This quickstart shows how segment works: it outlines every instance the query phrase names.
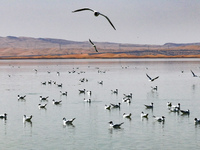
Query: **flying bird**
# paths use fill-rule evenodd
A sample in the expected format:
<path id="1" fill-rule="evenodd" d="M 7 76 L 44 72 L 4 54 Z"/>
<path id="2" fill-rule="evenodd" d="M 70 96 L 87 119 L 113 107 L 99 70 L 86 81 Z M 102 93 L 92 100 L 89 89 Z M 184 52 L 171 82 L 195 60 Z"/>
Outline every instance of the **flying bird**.
<path id="1" fill-rule="evenodd" d="M 94 16 L 96 17 L 100 15 L 106 18 L 111 25 L 114 29 L 115 31 L 116 29 L 110 20 L 107 16 L 95 10 L 88 8 L 81 8 L 83 9 L 79 9 L 72 11 L 72 13 L 81 11 L 88 10 L 94 12 Z"/>
<path id="2" fill-rule="evenodd" d="M 159 76 L 155 77 L 156 78 L 151 78 L 147 73 L 146 75 L 149 79 L 149 81 L 153 82 L 155 80 L 159 78 Z"/>
<path id="3" fill-rule="evenodd" d="M 95 44 L 89 39 L 89 41 L 95 49 L 96 52 L 98 52 L 98 51 Z"/>
<path id="4" fill-rule="evenodd" d="M 199 77 L 191 70 L 190 70 L 194 78 L 195 77 Z"/>

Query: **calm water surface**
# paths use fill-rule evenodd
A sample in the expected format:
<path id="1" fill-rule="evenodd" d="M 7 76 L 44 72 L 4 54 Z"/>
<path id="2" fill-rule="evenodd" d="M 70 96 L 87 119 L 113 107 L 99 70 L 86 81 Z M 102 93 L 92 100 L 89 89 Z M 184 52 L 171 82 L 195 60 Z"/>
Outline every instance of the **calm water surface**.
<path id="1" fill-rule="evenodd" d="M 0 113 L 8 113 L 8 120 L 0 119 L 0 148 L 5 150 L 34 149 L 40 150 L 49 149 L 71 149 L 76 150 L 81 149 L 90 150 L 106 150 L 110 149 L 119 150 L 139 149 L 141 150 L 148 149 L 161 150 L 177 149 L 186 150 L 199 148 L 200 144 L 200 125 L 195 125 L 193 121 L 195 117 L 200 118 L 200 78 L 194 78 L 189 70 L 193 70 L 198 75 L 200 75 L 200 59 L 137 59 L 95 60 L 57 60 L 0 60 L 0 79 L 1 83 L 0 90 Z M 179 113 L 170 112 L 166 106 L 167 102 L 172 102 L 174 105 L 181 104 L 181 109 L 190 109 L 190 116 Z M 120 109 L 105 110 L 103 105 L 118 102 L 122 103 Z M 108 122 L 112 120 L 115 123 L 119 123 L 124 122 L 121 129 L 110 129 Z M 72 126 L 63 126 L 62 121 L 63 116 L 69 119 L 76 118 Z M 132 103 L 129 104 L 122 102 L 123 95 L 133 93 Z M 49 81 L 51 80 L 63 84 L 62 89 L 53 84 L 42 85 L 41 82 Z M 153 115 L 166 117 L 165 123 L 160 123 L 154 120 Z M 24 114 L 28 116 L 33 115 L 32 122 L 23 123 L 22 118 Z M 79 89 L 84 89 L 93 91 L 91 97 L 86 94 L 79 94 Z M 154 102 L 154 110 L 145 109 L 144 104 L 148 104 Z M 148 119 L 141 119 L 140 114 L 143 111 L 150 114 Z M 146 73 L 153 77 L 159 76 L 159 78 L 153 82 L 149 82 Z M 38 109 L 38 103 L 47 103 L 47 109 Z M 131 119 L 123 119 L 122 113 L 132 113 Z M 62 104 L 57 106 L 52 104 L 52 99 L 58 100 L 62 100 Z M 40 94 L 42 96 L 49 96 L 49 100 L 41 102 L 39 98 Z M 16 95 L 26 95 L 26 100 L 18 100 Z M 83 101 L 84 98 L 91 98 L 92 102 L 89 104 Z M 60 95 L 60 91 L 67 91 L 69 95 L 65 96 Z M 119 89 L 118 95 L 110 93 L 116 88 Z M 80 78 L 86 78 L 89 82 L 79 82 Z M 158 90 L 154 91 L 150 88 L 158 85 Z M 97 83 L 102 80 L 103 86 Z M 56 75 L 59 70 L 60 76 Z M 38 70 L 36 74 L 34 68 Z M 76 73 L 68 73 L 73 71 Z"/>

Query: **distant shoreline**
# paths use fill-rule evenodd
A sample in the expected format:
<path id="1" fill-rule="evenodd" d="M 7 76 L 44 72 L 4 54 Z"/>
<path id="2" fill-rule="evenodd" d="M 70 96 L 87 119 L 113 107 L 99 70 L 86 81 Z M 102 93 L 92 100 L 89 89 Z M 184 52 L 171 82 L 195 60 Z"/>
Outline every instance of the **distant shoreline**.
<path id="1" fill-rule="evenodd" d="M 151 59 L 149 58 L 200 58 L 200 55 L 179 55 L 175 56 L 159 55 L 142 55 L 144 56 L 129 55 L 124 53 L 120 54 L 106 53 L 102 53 L 104 54 L 96 54 L 92 55 L 86 54 L 80 54 L 62 55 L 56 55 L 32 56 L 14 56 L 16 57 L 10 56 L 5 56 L 1 57 L 0 55 L 0 60 L 7 59 L 134 59 L 147 58 Z"/>

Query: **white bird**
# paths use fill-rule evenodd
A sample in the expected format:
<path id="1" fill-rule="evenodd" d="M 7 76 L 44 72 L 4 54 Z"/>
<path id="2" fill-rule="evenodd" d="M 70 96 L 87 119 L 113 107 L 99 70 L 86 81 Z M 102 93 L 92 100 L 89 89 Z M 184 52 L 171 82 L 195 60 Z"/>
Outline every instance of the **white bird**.
<path id="1" fill-rule="evenodd" d="M 46 96 L 48 97 L 44 97 L 40 96 L 40 100 L 46 100 L 50 97 Z"/>
<path id="2" fill-rule="evenodd" d="M 87 93 L 90 97 L 92 95 L 92 91 L 87 91 Z"/>
<path id="3" fill-rule="evenodd" d="M 23 117 L 23 121 L 31 122 L 31 120 L 33 116 L 32 115 L 29 117 L 28 118 L 25 114 Z"/>
<path id="4" fill-rule="evenodd" d="M 128 113 L 123 113 L 123 118 L 129 118 L 130 119 L 132 114 L 130 113 L 126 114 Z"/>
<path id="5" fill-rule="evenodd" d="M 115 104 L 110 103 L 112 104 L 110 105 L 114 108 L 120 108 L 121 103 Z"/>
<path id="6" fill-rule="evenodd" d="M 153 103 L 149 104 L 151 105 L 143 105 L 148 109 L 154 108 L 153 107 Z"/>
<path id="7" fill-rule="evenodd" d="M 141 117 L 146 118 L 148 118 L 148 113 L 146 114 L 143 112 L 141 112 Z"/>
<path id="8" fill-rule="evenodd" d="M 173 108 L 171 109 L 175 109 L 179 111 L 180 109 L 180 103 L 176 104 L 178 105 L 174 105 L 170 106 Z"/>
<path id="9" fill-rule="evenodd" d="M 89 39 L 89 41 L 92 45 L 94 48 L 97 53 L 98 51 L 95 44 Z"/>
<path id="10" fill-rule="evenodd" d="M 21 100 L 25 99 L 26 95 L 22 96 L 18 95 L 18 100 L 20 100 L 21 98 Z"/>
<path id="11" fill-rule="evenodd" d="M 131 103 L 131 99 L 129 98 L 124 98 L 123 97 L 122 102 L 125 102 L 129 104 Z"/>
<path id="12" fill-rule="evenodd" d="M 199 124 L 200 123 L 200 119 L 195 118 L 194 121 L 195 124 Z"/>
<path id="13" fill-rule="evenodd" d="M 105 105 L 105 107 L 103 108 L 110 110 L 111 106 L 112 105 Z"/>
<path id="14" fill-rule="evenodd" d="M 91 99 L 88 99 L 84 98 L 84 101 L 90 103 L 91 103 Z"/>
<path id="15" fill-rule="evenodd" d="M 75 118 L 68 120 L 66 120 L 65 116 L 63 119 L 63 125 L 72 125 L 72 124 L 75 119 Z"/>
<path id="16" fill-rule="evenodd" d="M 94 16 L 96 16 L 96 17 L 100 15 L 106 18 L 111 25 L 114 29 L 115 31 L 116 29 L 108 17 L 101 13 L 92 9 L 88 8 L 81 8 L 83 9 L 79 9 L 71 12 L 74 12 L 72 13 L 77 12 L 87 10 L 94 12 Z"/>
<path id="17" fill-rule="evenodd" d="M 52 100 L 54 105 L 58 105 L 61 104 L 62 101 L 55 101 L 54 99 Z"/>
<path id="18" fill-rule="evenodd" d="M 48 103 L 45 104 L 41 105 L 43 104 L 38 104 L 38 108 L 41 109 L 42 108 L 46 108 L 47 104 Z"/>
<path id="19" fill-rule="evenodd" d="M 121 126 L 124 122 L 123 122 L 119 124 L 113 124 L 113 122 L 111 121 L 109 122 L 110 126 L 110 127 L 115 128 L 120 128 Z"/>
<path id="20" fill-rule="evenodd" d="M 159 78 L 159 76 L 155 77 L 156 78 L 151 78 L 147 73 L 146 75 L 149 79 L 149 81 L 153 82 L 155 80 Z"/>
<path id="21" fill-rule="evenodd" d="M 190 70 L 194 78 L 195 77 L 199 77 L 191 70 Z"/>
<path id="22" fill-rule="evenodd" d="M 153 116 L 155 120 L 157 120 L 159 122 L 164 122 L 165 121 L 165 117 L 164 116 L 160 117 Z"/>
<path id="23" fill-rule="evenodd" d="M 7 119 L 7 114 L 5 113 L 3 114 L 1 114 L 0 117 L 2 119 Z"/>
<path id="24" fill-rule="evenodd" d="M 189 116 L 190 112 L 188 108 L 187 110 L 180 110 L 182 114 L 188 114 Z"/>

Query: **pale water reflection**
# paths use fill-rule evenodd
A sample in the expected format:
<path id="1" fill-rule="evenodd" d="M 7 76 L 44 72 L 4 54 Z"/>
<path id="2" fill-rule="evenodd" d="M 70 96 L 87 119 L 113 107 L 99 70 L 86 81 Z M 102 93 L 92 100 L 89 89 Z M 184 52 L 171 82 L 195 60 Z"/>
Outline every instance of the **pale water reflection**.
<path id="1" fill-rule="evenodd" d="M 0 102 L 0 114 L 7 113 L 7 120 L 0 119 L 0 148 L 12 150 L 21 149 L 99 149 L 104 150 L 117 149 L 152 149 L 156 150 L 165 149 L 196 149 L 200 146 L 199 142 L 200 128 L 200 124 L 194 125 L 194 118 L 200 118 L 200 78 L 192 76 L 191 70 L 200 76 L 200 59 L 138 59 L 74 60 L 57 59 L 55 60 L 0 60 L 0 76 L 1 82 L 0 91 L 1 95 Z M 190 115 L 184 115 L 180 112 L 173 112 L 168 109 L 167 102 L 172 102 L 173 106 L 179 103 L 182 110 L 190 110 Z M 109 121 L 116 123 L 124 122 L 120 129 L 112 129 L 109 125 Z M 72 125 L 63 125 L 62 118 L 70 119 L 76 118 Z M 109 105 L 111 103 L 116 104 L 121 103 L 120 108 L 104 109 L 105 105 Z M 127 103 L 123 101 L 124 94 L 128 94 L 132 93 L 131 103 Z M 32 122 L 23 122 L 23 114 L 28 116 L 33 115 Z M 165 116 L 165 122 L 158 122 L 152 117 L 155 116 Z M 147 77 L 146 74 L 153 77 L 159 76 L 160 77 L 151 83 Z M 153 109 L 146 109 L 144 104 L 149 104 L 154 102 Z M 44 104 L 47 103 L 46 109 L 38 109 L 38 103 Z M 86 89 L 86 91 L 91 91 L 91 95 L 87 93 L 79 94 L 79 89 Z M 123 113 L 131 113 L 131 119 L 123 118 Z M 142 111 L 149 114 L 147 118 L 141 118 L 140 115 Z M 57 101 L 63 101 L 59 106 L 52 103 L 53 98 Z M 44 97 L 49 96 L 48 100 L 44 101 L 40 101 L 40 95 Z M 25 99 L 18 100 L 17 95 L 26 95 Z M 114 94 L 111 90 L 118 89 L 118 94 Z M 84 99 L 91 99 L 91 103 L 85 102 Z M 67 96 L 60 93 L 67 91 Z M 157 86 L 157 91 L 151 88 Z M 103 81 L 103 84 L 99 84 L 98 81 Z M 59 88 L 58 84 L 63 84 Z M 83 78 L 88 80 L 81 81 Z M 47 83 L 52 80 L 51 84 Z M 46 82 L 46 84 L 41 83 Z"/>

